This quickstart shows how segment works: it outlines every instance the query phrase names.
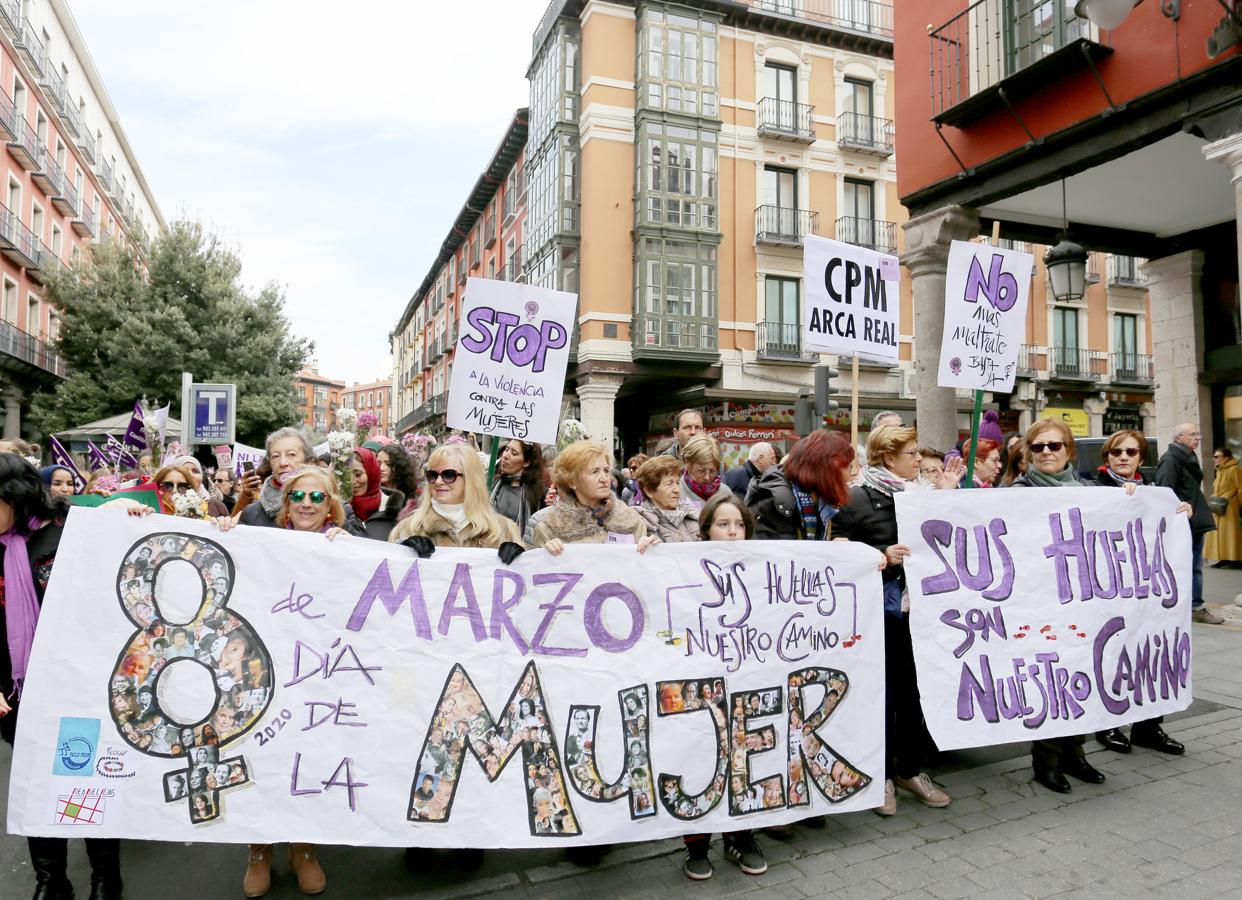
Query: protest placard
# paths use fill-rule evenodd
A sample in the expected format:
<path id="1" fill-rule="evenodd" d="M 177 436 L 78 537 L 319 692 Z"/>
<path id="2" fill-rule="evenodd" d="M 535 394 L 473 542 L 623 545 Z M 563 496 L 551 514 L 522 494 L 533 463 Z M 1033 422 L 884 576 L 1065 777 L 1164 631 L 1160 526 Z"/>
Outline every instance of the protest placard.
<path id="1" fill-rule="evenodd" d="M 1184 709 L 1191 703 L 1191 544 L 1187 516 L 1175 513 L 1177 498 L 1166 488 L 1140 487 L 1132 498 L 1120 489 L 1087 488 L 903 492 L 896 499 L 900 542 L 913 548 L 905 564 L 915 659 L 924 715 L 938 747 L 948 749 L 1090 733 Z"/>
<path id="2" fill-rule="evenodd" d="M 461 314 L 462 326 L 453 363 L 445 421 L 449 427 L 530 442 L 555 443 L 559 423 L 570 340 L 576 326 L 577 295 L 530 285 L 470 277 L 467 282 L 465 305 Z"/>
<path id="3" fill-rule="evenodd" d="M 899 266 L 897 257 L 855 245 L 808 234 L 804 239 L 804 297 L 802 315 L 802 336 L 804 349 L 861 357 L 878 362 L 897 363 L 900 327 Z"/>
<path id="4" fill-rule="evenodd" d="M 946 281 L 944 323 L 938 379 L 938 386 L 1012 393 L 1020 349 L 1026 334 L 1025 322 L 1033 262 L 1031 254 L 980 243 L 953 241 L 950 250 Z"/>
<path id="5" fill-rule="evenodd" d="M 813 815 L 871 808 L 883 799 L 883 638 L 875 551 L 860 544 L 716 543 L 659 545 L 640 555 L 633 546 L 569 546 L 561 557 L 531 550 L 506 567 L 494 551 L 440 549 L 428 560 L 383 542 L 256 528 L 221 533 L 198 521 L 156 516 L 138 520 L 92 509 L 70 513 L 43 607 L 26 682 L 9 798 L 9 831 L 22 834 L 111 836 L 176 841 L 273 842 L 452 847 L 529 847 L 634 841 L 787 823 Z"/>
<path id="6" fill-rule="evenodd" d="M 243 474 L 245 464 L 249 463 L 256 468 L 266 455 L 265 449 L 253 447 L 239 443 L 233 443 L 231 456 L 235 474 L 240 478 Z"/>

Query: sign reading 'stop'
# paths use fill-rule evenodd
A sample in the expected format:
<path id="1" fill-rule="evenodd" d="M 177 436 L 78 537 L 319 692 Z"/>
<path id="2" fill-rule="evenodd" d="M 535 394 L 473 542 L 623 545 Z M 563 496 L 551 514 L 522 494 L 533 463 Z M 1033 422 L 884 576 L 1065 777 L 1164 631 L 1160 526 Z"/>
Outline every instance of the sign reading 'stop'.
<path id="1" fill-rule="evenodd" d="M 462 325 L 451 376 L 446 420 L 449 427 L 531 442 L 552 443 L 556 439 L 571 338 L 576 319 L 577 295 L 523 284 L 472 278 L 467 281 L 466 299 L 461 316 Z"/>
<path id="2" fill-rule="evenodd" d="M 802 313 L 802 336 L 805 349 L 860 357 L 879 362 L 897 363 L 898 357 L 899 321 L 899 265 L 896 257 L 862 247 L 808 234 L 804 241 L 804 268 L 805 298 Z"/>

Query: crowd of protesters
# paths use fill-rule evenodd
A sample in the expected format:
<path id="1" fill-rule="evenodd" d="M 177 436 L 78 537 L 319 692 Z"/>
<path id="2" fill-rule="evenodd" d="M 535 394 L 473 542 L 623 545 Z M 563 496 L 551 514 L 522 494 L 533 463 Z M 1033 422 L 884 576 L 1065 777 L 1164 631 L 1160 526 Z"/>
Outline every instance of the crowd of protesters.
<path id="1" fill-rule="evenodd" d="M 108 495 L 134 486 L 154 491 L 160 510 L 123 496 L 106 505 L 132 515 L 188 515 L 212 521 L 222 531 L 270 527 L 317 533 L 328 539 L 365 539 L 394 542 L 425 558 L 441 547 L 489 548 L 508 566 L 528 548 L 559 555 L 569 543 L 631 544 L 615 551 L 644 553 L 662 543 L 710 540 L 848 540 L 873 546 L 882 575 L 885 648 L 886 769 L 881 817 L 897 814 L 899 789 L 931 808 L 948 806 L 953 798 L 925 772 L 935 748 L 922 717 L 913 654 L 904 563 L 911 548 L 899 542 L 894 497 L 899 492 L 973 488 L 1111 486 L 1133 492 L 1146 481 L 1140 470 L 1149 442 L 1137 431 L 1117 431 L 1102 446 L 1102 464 L 1090 479 L 1080 475 L 1074 438 L 1067 424 L 1049 418 L 1020 433 L 1002 434 L 995 412 L 986 415 L 977 438 L 952 448 L 929 448 L 896 412 L 876 416 L 864 447 L 857 448 L 839 431 L 818 430 L 781 452 L 769 443 L 755 443 L 741 464 L 724 472 L 722 449 L 695 409 L 677 414 L 672 435 L 650 455 L 634 454 L 619 468 L 605 446 L 584 436 L 547 447 L 512 439 L 499 446 L 489 484 L 488 460 L 468 436 L 454 435 L 416 454 L 396 442 L 367 442 L 353 452 L 349 496 L 343 496 L 329 459 L 318 458 L 302 430 L 284 427 L 269 435 L 258 467 L 205 469 L 193 455 L 165 457 L 158 468 L 144 455 L 132 472 L 96 473 L 84 490 Z M 38 469 L 30 462 L 37 449 L 22 442 L 0 442 L 0 606 L 0 737 L 11 743 L 16 733 L 22 684 L 42 597 L 53 568 L 77 473 L 56 464 Z M 1202 489 L 1198 427 L 1179 425 L 1154 474 L 1155 483 L 1175 490 L 1194 534 L 1193 620 L 1211 625 L 1223 621 L 1204 606 L 1201 569 L 1205 555 L 1223 566 L 1238 563 L 1242 477 L 1228 448 L 1215 451 L 1216 488 L 1210 505 Z M 1034 779 L 1053 792 L 1068 793 L 1074 780 L 1098 784 L 1106 778 L 1085 759 L 1086 736 L 1033 742 Z M 64 839 L 28 839 L 38 898 L 71 898 Z M 1185 752 L 1156 719 L 1094 735 L 1101 745 L 1120 753 L 1140 746 L 1173 755 Z M 122 887 L 118 841 L 87 839 L 94 899 L 119 898 Z M 767 870 L 761 848 L 749 830 L 724 835 L 722 854 L 749 875 Z M 302 892 L 324 891 L 327 879 L 311 843 L 293 843 L 288 858 Z M 244 895 L 257 898 L 270 891 L 274 850 L 268 845 L 253 845 L 242 881 Z M 686 836 L 685 873 L 695 881 L 711 877 L 710 834 Z"/>

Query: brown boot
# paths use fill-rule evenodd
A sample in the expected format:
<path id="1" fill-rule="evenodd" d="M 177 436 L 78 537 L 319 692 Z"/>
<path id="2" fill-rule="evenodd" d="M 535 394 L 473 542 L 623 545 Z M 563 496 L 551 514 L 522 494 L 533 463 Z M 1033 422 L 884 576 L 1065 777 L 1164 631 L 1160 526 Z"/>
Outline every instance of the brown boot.
<path id="1" fill-rule="evenodd" d="M 317 859 L 314 844 L 290 844 L 290 865 L 297 877 L 299 888 L 304 894 L 312 895 L 322 893 L 326 887 L 326 877 Z"/>
<path id="2" fill-rule="evenodd" d="M 244 893 L 247 898 L 260 898 L 269 892 L 271 883 L 272 845 L 250 845 L 250 853 L 248 866 L 244 877 L 243 886 Z"/>

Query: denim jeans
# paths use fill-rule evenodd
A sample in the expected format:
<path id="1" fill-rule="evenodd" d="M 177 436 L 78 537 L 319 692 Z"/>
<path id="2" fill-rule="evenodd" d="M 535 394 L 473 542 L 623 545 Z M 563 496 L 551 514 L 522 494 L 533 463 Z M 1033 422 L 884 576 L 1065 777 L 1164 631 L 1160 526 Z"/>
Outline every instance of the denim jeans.
<path id="1" fill-rule="evenodd" d="M 1192 537 L 1192 610 L 1197 610 L 1204 607 L 1203 588 L 1203 554 L 1206 534 L 1202 533 L 1194 533 Z"/>

